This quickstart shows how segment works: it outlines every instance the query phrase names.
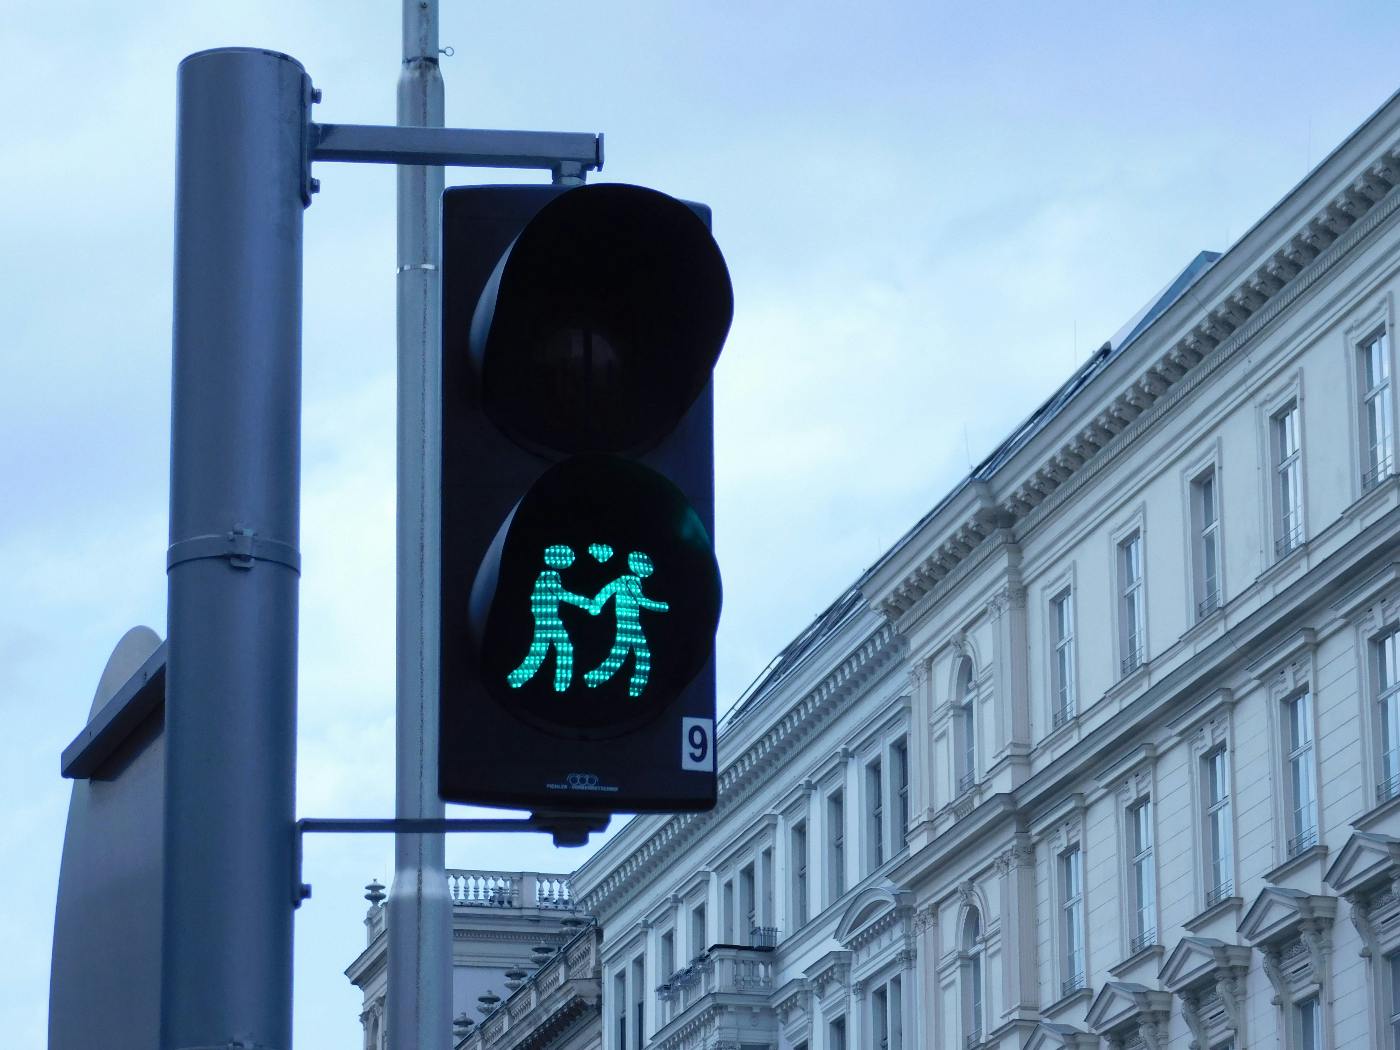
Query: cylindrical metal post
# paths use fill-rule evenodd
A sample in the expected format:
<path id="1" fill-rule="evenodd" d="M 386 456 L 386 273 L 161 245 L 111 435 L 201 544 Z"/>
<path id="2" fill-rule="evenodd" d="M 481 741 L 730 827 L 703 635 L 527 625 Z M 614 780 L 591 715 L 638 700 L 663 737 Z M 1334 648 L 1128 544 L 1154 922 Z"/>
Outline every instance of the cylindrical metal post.
<path id="1" fill-rule="evenodd" d="M 445 810 L 438 793 L 438 671 L 440 531 L 440 202 L 444 181 L 442 167 L 404 166 L 398 167 L 398 363 L 396 816 L 410 818 L 442 818 Z M 390 1046 L 445 1050 L 452 1044 L 451 908 L 445 869 L 444 836 L 437 834 L 397 834 L 395 842 L 395 871 L 388 902 L 388 1031 Z M 402 64 L 398 85 L 398 125 L 442 128 L 444 121 L 443 85 L 438 62 L 438 0 L 403 0 Z"/>
<path id="2" fill-rule="evenodd" d="M 176 203 L 166 739 L 166 773 L 161 1045 L 165 1050 L 235 1045 L 282 1050 L 291 1046 L 299 507 L 300 351 L 303 211 L 307 198 L 305 162 L 310 83 L 300 64 L 285 55 L 254 49 L 221 49 L 190 55 L 179 67 Z"/>

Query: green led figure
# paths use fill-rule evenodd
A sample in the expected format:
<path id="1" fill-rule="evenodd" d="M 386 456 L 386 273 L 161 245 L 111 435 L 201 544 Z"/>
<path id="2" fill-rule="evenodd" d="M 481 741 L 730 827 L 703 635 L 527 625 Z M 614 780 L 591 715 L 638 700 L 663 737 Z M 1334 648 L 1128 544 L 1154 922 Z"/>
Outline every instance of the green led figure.
<path id="1" fill-rule="evenodd" d="M 668 603 L 647 598 L 642 592 L 642 580 L 653 573 L 653 564 L 649 556 L 641 552 L 633 552 L 627 556 L 630 573 L 623 575 L 609 584 L 594 598 L 591 612 L 598 613 L 610 598 L 613 602 L 617 625 L 616 638 L 611 650 L 602 664 L 584 675 L 586 686 L 596 687 L 611 678 L 621 667 L 629 653 L 634 655 L 633 671 L 628 686 L 628 695 L 634 698 L 640 695 L 648 682 L 651 654 L 640 620 L 640 609 L 665 613 L 669 608 Z"/>
<path id="2" fill-rule="evenodd" d="M 594 616 L 600 611 L 601 602 L 574 594 L 564 587 L 559 571 L 572 565 L 575 555 L 568 545 L 552 545 L 544 551 L 545 569 L 537 576 L 530 600 L 531 611 L 534 619 L 534 632 L 530 647 L 522 664 L 507 675 L 508 684 L 515 689 L 521 687 L 535 675 L 543 663 L 551 646 L 554 648 L 555 662 L 553 687 L 555 692 L 565 692 L 573 681 L 573 645 L 560 616 L 560 606 L 565 603 L 581 607 Z"/>

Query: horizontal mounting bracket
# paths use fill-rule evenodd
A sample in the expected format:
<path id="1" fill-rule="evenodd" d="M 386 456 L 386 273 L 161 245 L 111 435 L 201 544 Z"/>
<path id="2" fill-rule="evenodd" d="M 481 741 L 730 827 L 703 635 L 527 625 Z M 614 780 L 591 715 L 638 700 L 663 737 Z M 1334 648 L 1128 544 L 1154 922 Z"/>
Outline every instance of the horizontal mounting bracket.
<path id="1" fill-rule="evenodd" d="M 527 818 L 305 818 L 296 821 L 295 852 L 294 907 L 311 896 L 311 886 L 301 881 L 303 839 L 307 833 L 351 833 L 438 834 L 454 832 L 495 833 L 527 832 L 551 834 L 555 847 L 585 845 L 590 834 L 607 829 L 612 814 L 545 812 L 534 812 Z"/>
<path id="2" fill-rule="evenodd" d="M 582 181 L 585 171 L 603 168 L 604 151 L 602 134 L 311 123 L 309 161 L 320 161 L 549 170 L 556 181 Z"/>

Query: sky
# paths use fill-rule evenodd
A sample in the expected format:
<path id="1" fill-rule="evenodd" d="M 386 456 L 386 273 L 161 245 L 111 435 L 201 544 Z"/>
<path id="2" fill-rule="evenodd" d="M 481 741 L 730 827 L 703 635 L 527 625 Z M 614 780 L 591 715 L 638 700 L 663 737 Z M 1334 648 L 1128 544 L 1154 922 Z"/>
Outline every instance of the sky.
<path id="1" fill-rule="evenodd" d="M 717 642 L 721 709 L 733 701 L 774 655 L 1200 249 L 1224 250 L 1394 91 L 1400 7 L 1392 3 L 948 3 L 941 0 L 441 2 L 448 124 L 466 127 L 605 132 L 608 181 L 630 181 L 710 204 L 735 287 L 735 323 L 716 372 L 717 543 L 726 601 Z M 13 1048 L 44 1046 L 53 908 L 70 785 L 58 777 L 59 754 L 83 726 L 98 677 L 117 638 L 137 622 L 164 633 L 175 66 L 184 55 L 213 46 L 255 45 L 293 54 L 325 94 L 317 120 L 392 124 L 399 57 L 400 6 L 391 0 L 248 0 L 237 4 L 141 3 L 9 1 L 0 32 L 0 275 L 0 719 L 0 872 L 9 888 L 0 1030 Z M 393 812 L 394 550 L 394 175 L 390 168 L 319 164 L 322 189 L 305 220 L 303 484 L 298 813 L 303 816 L 381 816 Z M 362 885 L 391 873 L 389 838 L 320 836 L 309 840 L 305 872 L 316 894 L 297 914 L 295 1037 L 299 1050 L 360 1046 L 359 996 L 341 973 L 364 945 Z M 450 867 L 572 871 L 589 850 L 555 851 L 544 839 L 454 836 L 446 848 Z M 499 173 L 453 171 L 448 184 L 503 181 Z"/>

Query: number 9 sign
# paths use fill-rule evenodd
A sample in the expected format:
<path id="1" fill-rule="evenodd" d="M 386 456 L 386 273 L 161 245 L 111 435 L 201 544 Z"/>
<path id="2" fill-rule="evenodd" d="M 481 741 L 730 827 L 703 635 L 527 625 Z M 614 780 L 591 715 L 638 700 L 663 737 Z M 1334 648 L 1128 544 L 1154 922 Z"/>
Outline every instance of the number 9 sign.
<path id="1" fill-rule="evenodd" d="M 709 773 L 715 770 L 713 750 L 713 721 L 709 719 L 693 718 L 682 718 L 681 770 Z"/>

